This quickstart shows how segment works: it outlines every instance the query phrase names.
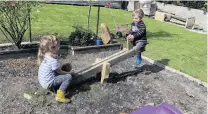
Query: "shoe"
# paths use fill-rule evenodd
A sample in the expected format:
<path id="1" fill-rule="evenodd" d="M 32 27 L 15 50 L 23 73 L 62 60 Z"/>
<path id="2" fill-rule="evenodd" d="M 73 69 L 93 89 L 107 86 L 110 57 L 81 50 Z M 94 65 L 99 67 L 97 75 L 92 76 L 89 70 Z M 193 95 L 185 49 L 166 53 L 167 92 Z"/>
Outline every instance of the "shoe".
<path id="1" fill-rule="evenodd" d="M 137 55 L 136 58 L 136 65 L 140 65 L 142 61 L 142 60 L 141 56 Z"/>
<path id="2" fill-rule="evenodd" d="M 60 90 L 57 90 L 56 98 L 55 98 L 57 102 L 65 103 L 69 103 L 71 100 L 67 98 L 65 98 L 64 92 Z"/>

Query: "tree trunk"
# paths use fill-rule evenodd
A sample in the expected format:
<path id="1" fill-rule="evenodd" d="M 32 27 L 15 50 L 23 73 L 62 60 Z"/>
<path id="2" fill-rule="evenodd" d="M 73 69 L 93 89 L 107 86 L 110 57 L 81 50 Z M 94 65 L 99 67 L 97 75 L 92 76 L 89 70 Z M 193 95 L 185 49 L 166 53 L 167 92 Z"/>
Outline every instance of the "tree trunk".
<path id="1" fill-rule="evenodd" d="M 19 49 L 21 49 L 21 42 L 19 40 L 16 44 L 15 42 L 16 47 Z"/>
<path id="2" fill-rule="evenodd" d="M 19 40 L 15 43 L 16 47 L 19 49 L 23 48 L 22 47 L 21 43 L 23 38 L 23 36 L 20 36 Z"/>

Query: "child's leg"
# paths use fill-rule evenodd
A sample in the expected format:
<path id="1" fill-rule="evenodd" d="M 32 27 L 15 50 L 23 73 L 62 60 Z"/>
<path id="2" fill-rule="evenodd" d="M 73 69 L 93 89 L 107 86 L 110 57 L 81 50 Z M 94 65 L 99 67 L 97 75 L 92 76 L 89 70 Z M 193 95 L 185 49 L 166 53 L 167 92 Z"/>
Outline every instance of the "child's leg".
<path id="1" fill-rule="evenodd" d="M 134 48 L 136 53 L 136 63 L 137 65 L 141 64 L 142 59 L 141 56 L 142 49 L 145 47 L 146 43 L 147 42 L 138 42 Z"/>
<path id="2" fill-rule="evenodd" d="M 59 87 L 59 89 L 57 91 L 56 97 L 56 101 L 66 103 L 70 102 L 70 99 L 65 98 L 65 94 L 68 87 L 71 81 L 72 77 L 70 74 L 65 74 L 67 75 L 62 75 L 56 76 L 53 82 L 52 86 L 55 87 Z"/>
<path id="3" fill-rule="evenodd" d="M 59 88 L 59 90 L 63 91 L 65 93 L 67 88 L 68 88 L 69 85 L 71 81 L 72 77 L 70 74 L 65 74 L 67 75 L 62 75 L 56 76 L 53 82 L 52 86 L 57 87 L 55 88 Z"/>

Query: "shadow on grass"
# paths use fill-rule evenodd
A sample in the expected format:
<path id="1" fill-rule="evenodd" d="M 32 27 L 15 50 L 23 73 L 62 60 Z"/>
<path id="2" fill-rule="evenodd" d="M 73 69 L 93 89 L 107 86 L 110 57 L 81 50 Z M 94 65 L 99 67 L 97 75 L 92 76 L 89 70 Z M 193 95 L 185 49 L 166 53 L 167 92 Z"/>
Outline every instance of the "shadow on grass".
<path id="1" fill-rule="evenodd" d="M 164 65 L 168 65 L 168 62 L 171 60 L 167 59 L 160 59 L 162 60 L 158 60 L 154 62 L 154 63 L 158 62 L 163 64 Z"/>
<path id="2" fill-rule="evenodd" d="M 147 31 L 147 37 L 148 39 L 155 38 L 169 37 L 170 38 L 178 34 L 172 34 L 168 32 L 164 31 L 153 32 Z"/>

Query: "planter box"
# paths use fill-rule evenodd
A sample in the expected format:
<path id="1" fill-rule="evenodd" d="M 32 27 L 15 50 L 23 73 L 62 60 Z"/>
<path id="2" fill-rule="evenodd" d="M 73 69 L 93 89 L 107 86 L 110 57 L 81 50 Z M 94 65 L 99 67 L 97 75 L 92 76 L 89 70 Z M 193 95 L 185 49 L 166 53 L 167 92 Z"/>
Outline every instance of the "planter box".
<path id="1" fill-rule="evenodd" d="M 115 50 L 121 49 L 121 46 L 124 44 L 117 43 L 115 44 L 102 45 L 98 46 L 92 46 L 80 47 L 76 47 L 70 46 L 69 49 L 69 53 L 71 53 L 73 55 L 80 53 L 94 53 L 102 51 L 106 51 Z"/>
<path id="2" fill-rule="evenodd" d="M 13 45 L 12 44 L 8 44 L 4 45 L 1 44 L 0 49 L 0 59 L 17 58 L 27 57 L 31 55 L 33 55 L 31 56 L 37 55 L 38 49 L 38 47 L 39 43 L 37 42 L 35 43 L 24 43 L 23 46 L 25 48 L 18 50 L 12 50 Z M 60 48 L 60 52 L 59 53 L 63 55 L 70 54 L 74 55 L 76 53 L 92 53 L 96 52 L 112 50 L 116 50 L 121 48 L 122 44 L 116 43 L 117 44 L 112 44 L 96 46 L 77 47 L 67 45 L 65 44 L 69 44 L 65 41 L 60 44 L 62 44 Z M 66 45 L 63 45 L 64 44 Z M 2 50 L 4 51 L 1 51 Z"/>

